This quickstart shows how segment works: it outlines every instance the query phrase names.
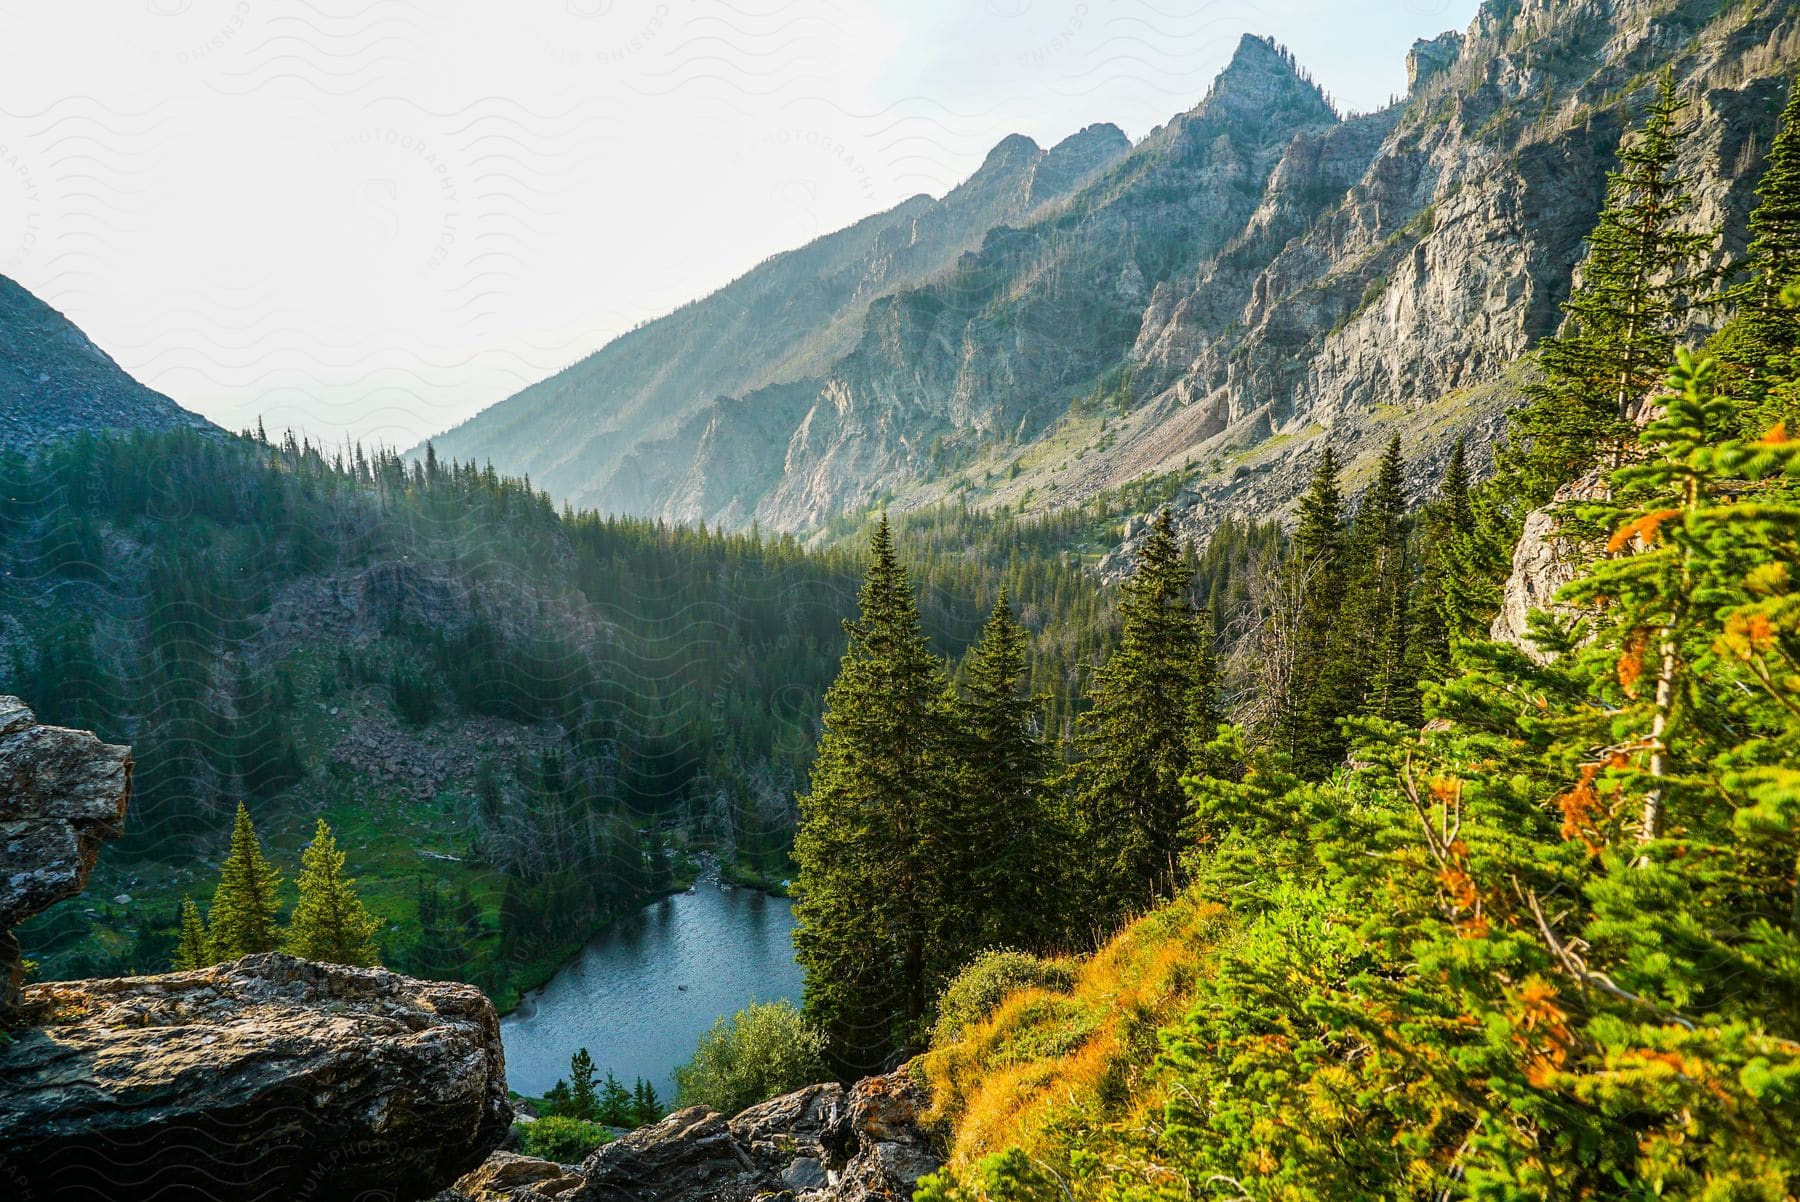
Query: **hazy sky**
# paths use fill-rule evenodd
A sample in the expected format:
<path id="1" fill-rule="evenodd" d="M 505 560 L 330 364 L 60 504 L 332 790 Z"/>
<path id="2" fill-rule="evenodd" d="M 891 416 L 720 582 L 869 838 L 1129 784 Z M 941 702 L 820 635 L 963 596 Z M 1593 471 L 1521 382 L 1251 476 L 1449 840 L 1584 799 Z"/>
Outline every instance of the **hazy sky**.
<path id="1" fill-rule="evenodd" d="M 1404 88 L 1404 53 L 1414 39 L 1468 24 L 1477 0 L 960 0 L 364 0 L 0 0 L 0 269 L 68 314 L 137 377 L 232 429 L 254 422 L 408 445 L 590 352 L 612 336 L 719 286 L 764 258 L 920 192 L 939 194 L 971 172 L 1000 137 L 1021 131 L 1047 145 L 1088 123 L 1111 120 L 1135 138 L 1196 102 L 1246 30 L 1281 40 L 1344 107 L 1369 110 Z"/>

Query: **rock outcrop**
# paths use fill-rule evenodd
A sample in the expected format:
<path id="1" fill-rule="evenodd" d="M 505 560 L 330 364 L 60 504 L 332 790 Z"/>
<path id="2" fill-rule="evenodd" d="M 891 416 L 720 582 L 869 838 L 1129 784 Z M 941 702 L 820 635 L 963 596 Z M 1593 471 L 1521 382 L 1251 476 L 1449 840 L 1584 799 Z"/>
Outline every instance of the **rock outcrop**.
<path id="1" fill-rule="evenodd" d="M 18 697 L 0 696 L 0 975 L 0 1019 L 18 1007 L 20 979 L 19 949 L 10 929 L 58 901 L 77 896 L 85 886 L 103 841 L 121 834 L 131 792 L 132 759 L 128 747 L 105 744 L 92 733 L 41 724 Z"/>
<path id="2" fill-rule="evenodd" d="M 890 1074 L 861 1080 L 849 1093 L 847 1123 L 827 1134 L 827 1146 L 845 1149 L 848 1158 L 824 1191 L 800 1196 L 808 1202 L 874 1202 L 878 1200 L 910 1198 L 918 1179 L 942 1166 L 943 1154 L 936 1137 L 920 1124 L 930 1102 L 928 1091 L 913 1075 L 908 1065 Z"/>
<path id="3" fill-rule="evenodd" d="M 751 1108 L 728 1120 L 714 1111 L 694 1106 L 598 1149 L 581 1168 L 586 1181 L 582 1202 L 746 1202 L 760 1198 L 786 1198 L 801 1202 L 869 1202 L 910 1197 L 917 1179 L 941 1166 L 943 1158 L 935 1137 L 920 1124 L 929 1098 L 905 1067 L 885 1076 L 863 1079 L 848 1091 L 835 1084 L 811 1086 Z"/>
<path id="4" fill-rule="evenodd" d="M 415 980 L 384 970 L 316 964 L 271 952 L 190 973 L 34 985 L 25 990 L 25 1013 L 35 1022 L 0 1049 L 0 1169 L 21 1197 L 204 1197 L 210 1199 L 415 1199 L 429 1196 L 476 1166 L 504 1139 L 511 1122 L 497 1014 L 485 996 L 473 986 Z"/>
<path id="5" fill-rule="evenodd" d="M 485 1162 L 433 1198 L 431 1202 L 572 1202 L 586 1185 L 577 1168 L 501 1150 L 492 1154 Z"/>
<path id="6" fill-rule="evenodd" d="M 1558 490 L 1552 504 L 1529 512 L 1514 550 L 1511 570 L 1503 586 L 1500 607 L 1491 624 L 1490 637 L 1516 645 L 1541 664 L 1550 658 L 1529 636 L 1529 616 L 1535 609 L 1557 614 L 1556 593 L 1577 577 L 1583 564 L 1592 558 L 1597 549 L 1558 535 L 1558 508 L 1574 501 L 1603 499 L 1608 493 L 1607 475 L 1597 470 Z"/>

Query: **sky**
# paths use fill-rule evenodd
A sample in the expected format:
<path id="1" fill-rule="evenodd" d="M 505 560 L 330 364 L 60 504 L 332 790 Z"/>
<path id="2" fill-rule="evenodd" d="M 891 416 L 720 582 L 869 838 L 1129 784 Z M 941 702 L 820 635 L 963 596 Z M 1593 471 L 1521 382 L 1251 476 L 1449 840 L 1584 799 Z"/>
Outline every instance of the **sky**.
<path id="1" fill-rule="evenodd" d="M 1112 121 L 1135 139 L 1198 101 L 1245 31 L 1275 37 L 1343 108 L 1366 112 L 1404 90 L 1404 57 L 1413 40 L 1468 25 L 1477 0 L 510 0 L 0 0 L 0 270 L 63 311 L 133 375 L 228 428 L 294 428 L 317 438 L 408 446 L 582 357 L 617 335 L 722 285 L 767 257 L 923 192 L 940 195 L 975 169 L 995 142 L 1017 131 L 1048 145 L 1092 122 Z"/>

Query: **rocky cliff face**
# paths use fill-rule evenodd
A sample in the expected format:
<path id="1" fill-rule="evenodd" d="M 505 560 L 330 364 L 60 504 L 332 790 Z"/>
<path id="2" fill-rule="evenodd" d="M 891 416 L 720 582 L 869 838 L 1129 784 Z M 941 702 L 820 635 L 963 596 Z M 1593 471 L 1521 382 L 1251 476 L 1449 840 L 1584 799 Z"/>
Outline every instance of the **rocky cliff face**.
<path id="1" fill-rule="evenodd" d="M 806 529 L 879 500 L 905 507 L 950 497 L 1026 510 L 1064 506 L 1147 474 L 1180 479 L 1183 524 L 1200 531 L 1226 515 L 1279 513 L 1296 497 L 1325 439 L 1350 463 L 1349 487 L 1359 488 L 1385 441 L 1400 433 L 1422 493 L 1458 436 L 1484 451 L 1517 398 L 1533 342 L 1555 329 L 1618 142 L 1667 65 L 1693 104 L 1684 171 L 1698 199 L 1693 224 L 1726 228 L 1726 256 L 1739 250 L 1754 181 L 1800 44 L 1800 13 L 1778 0 L 1487 0 L 1468 30 L 1418 42 L 1408 57 L 1410 94 L 1380 113 L 1339 120 L 1281 50 L 1249 37 L 1207 98 L 1032 219 L 998 227 L 936 277 L 906 286 L 891 276 L 853 334 L 834 324 L 835 354 L 782 382 L 685 412 L 662 441 L 644 445 L 629 487 L 606 485 L 607 501 L 670 518 Z M 603 362 L 611 348 L 563 399 L 605 430 L 613 428 Z M 511 419 L 508 449 L 558 438 L 515 400 L 492 411 Z M 458 447 L 508 465 L 499 444 L 472 438 Z M 599 496 L 565 475 L 549 483 L 579 501 Z"/>
<path id="2" fill-rule="evenodd" d="M 1046 218 L 1019 229 L 999 229 L 941 281 L 885 300 L 872 309 L 862 341 L 831 373 L 786 448 L 781 481 L 757 506 L 757 516 L 781 528 L 802 529 L 928 473 L 933 441 L 947 434 L 962 443 L 1035 441 L 1062 414 L 1072 393 L 1085 389 L 1130 351 L 1153 283 L 1194 270 L 1248 221 L 1286 147 L 1302 132 L 1324 130 L 1337 121 L 1318 89 L 1301 77 L 1290 58 L 1267 41 L 1246 37 L 1204 101 L 1145 140 L 1119 165 Z"/>
<path id="3" fill-rule="evenodd" d="M 0 449 L 26 451 L 85 432 L 180 429 L 214 429 L 210 423 L 133 379 L 61 314 L 9 278 L 0 275 Z"/>
<path id="4" fill-rule="evenodd" d="M 1585 545 L 1559 533 L 1558 509 L 1572 502 L 1602 500 L 1610 495 L 1610 476 L 1597 469 L 1558 490 L 1551 504 L 1532 511 L 1526 516 L 1507 578 L 1503 584 L 1500 606 L 1491 624 L 1490 635 L 1495 640 L 1511 643 L 1542 663 L 1550 657 L 1529 637 L 1531 615 L 1535 610 L 1557 615 L 1556 594 L 1579 575 L 1584 565 L 1601 554 L 1603 547 Z"/>
<path id="5" fill-rule="evenodd" d="M 492 460 L 509 472 L 524 473 L 562 497 L 605 510 L 649 511 L 669 503 L 673 494 L 692 485 L 683 478 L 702 435 L 718 420 L 729 424 L 738 416 L 722 400 L 801 380 L 816 397 L 818 375 L 856 343 L 873 300 L 916 284 L 945 269 L 998 225 L 1019 222 L 1063 197 L 1117 161 L 1129 144 L 1114 125 L 1094 125 L 1045 150 L 1018 134 L 1000 142 L 972 177 L 939 200 L 923 195 L 766 262 L 714 294 L 615 340 L 597 353 L 434 439 L 440 454 Z M 777 432 L 756 441 L 763 449 L 783 443 L 798 417 L 780 411 Z"/>
<path id="6" fill-rule="evenodd" d="M 18 1009 L 21 977 L 19 946 L 10 929 L 57 902 L 79 895 L 92 871 L 102 841 L 119 837 L 130 798 L 132 763 L 129 747 L 105 744 L 91 733 L 41 724 L 18 697 L 0 696 L 0 1022 Z"/>
<path id="7" fill-rule="evenodd" d="M 1156 472 L 1192 464 L 1189 523 L 1202 526 L 1223 514 L 1266 512 L 1293 499 L 1324 440 L 1353 464 L 1351 482 L 1395 432 L 1429 480 L 1453 437 L 1469 434 L 1478 447 L 1492 440 L 1501 414 L 1517 400 L 1517 363 L 1537 339 L 1552 332 L 1601 198 L 1615 143 L 1666 63 L 1693 102 L 1684 171 L 1699 201 L 1694 225 L 1727 228 L 1727 251 L 1739 244 L 1757 166 L 1756 149 L 1771 133 L 1787 67 L 1766 48 L 1796 45 L 1796 16 L 1789 6 L 1528 0 L 1485 4 L 1467 35 L 1414 48 L 1415 89 L 1352 183 L 1240 289 L 1220 299 L 1218 276 L 1208 265 L 1190 293 L 1147 317 L 1133 357 L 1152 397 L 1114 454 Z M 1294 162 L 1297 180 L 1323 180 L 1317 165 Z"/>

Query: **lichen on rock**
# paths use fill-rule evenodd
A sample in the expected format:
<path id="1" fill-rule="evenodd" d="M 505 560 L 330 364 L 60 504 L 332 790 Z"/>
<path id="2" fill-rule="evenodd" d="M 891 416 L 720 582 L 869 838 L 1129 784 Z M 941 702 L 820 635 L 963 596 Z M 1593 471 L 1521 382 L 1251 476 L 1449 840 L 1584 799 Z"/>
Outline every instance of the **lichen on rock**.
<path id="1" fill-rule="evenodd" d="M 25 991 L 25 1011 L 35 1022 L 0 1049 L 0 1139 L 6 1176 L 33 1196 L 153 1197 L 204 1196 L 212 1200 L 377 1197 L 397 1200 L 427 1197 L 477 1165 L 504 1139 L 511 1123 L 497 1013 L 474 986 L 414 980 L 389 971 L 313 963 L 269 952 L 190 973 L 34 985 Z"/>

